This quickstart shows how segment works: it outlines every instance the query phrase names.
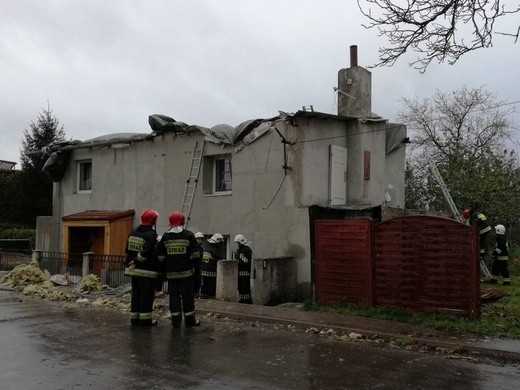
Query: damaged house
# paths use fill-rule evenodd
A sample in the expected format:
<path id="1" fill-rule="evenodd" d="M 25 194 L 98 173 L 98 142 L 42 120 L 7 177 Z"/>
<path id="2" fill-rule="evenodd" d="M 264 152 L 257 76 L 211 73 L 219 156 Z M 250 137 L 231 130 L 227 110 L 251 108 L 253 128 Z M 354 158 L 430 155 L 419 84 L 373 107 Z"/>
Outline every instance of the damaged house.
<path id="1" fill-rule="evenodd" d="M 127 235 L 138 222 L 140 212 L 152 207 L 160 213 L 157 229 L 159 235 L 168 229 L 168 215 L 177 208 L 189 216 L 188 229 L 206 234 L 221 233 L 226 239 L 226 257 L 230 259 L 235 234 L 244 234 L 252 243 L 254 259 L 293 258 L 295 265 L 296 293 L 299 300 L 313 296 L 315 223 L 316 219 L 367 219 L 380 220 L 384 207 L 404 208 L 404 182 L 406 129 L 404 125 L 390 123 L 372 112 L 371 101 L 371 72 L 357 65 L 357 53 L 351 47 L 351 66 L 338 72 L 338 114 L 334 115 L 306 109 L 292 113 L 281 112 L 272 118 L 249 120 L 237 126 L 219 125 L 209 128 L 186 124 L 162 115 L 152 115 L 149 119 L 152 131 L 139 134 L 113 134 L 81 142 L 76 141 L 50 145 L 47 150 L 50 155 L 46 170 L 54 179 L 53 217 L 39 217 L 37 227 L 37 247 L 41 250 L 75 253 L 88 252 L 117 255 L 123 254 Z"/>

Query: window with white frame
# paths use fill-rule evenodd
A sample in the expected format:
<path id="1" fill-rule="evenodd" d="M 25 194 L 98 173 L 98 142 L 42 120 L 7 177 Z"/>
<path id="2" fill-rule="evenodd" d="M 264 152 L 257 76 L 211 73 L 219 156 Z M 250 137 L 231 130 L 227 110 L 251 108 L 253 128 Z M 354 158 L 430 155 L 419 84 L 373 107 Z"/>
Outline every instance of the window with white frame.
<path id="1" fill-rule="evenodd" d="M 78 178 L 77 185 L 77 189 L 78 193 L 83 193 L 90 192 L 92 188 L 92 161 L 81 161 L 77 163 L 78 168 L 78 172 L 77 176 Z"/>
<path id="2" fill-rule="evenodd" d="M 223 195 L 232 193 L 232 175 L 231 154 L 224 154 L 226 155 L 206 156 L 204 157 L 203 176 L 203 190 L 204 194 Z"/>

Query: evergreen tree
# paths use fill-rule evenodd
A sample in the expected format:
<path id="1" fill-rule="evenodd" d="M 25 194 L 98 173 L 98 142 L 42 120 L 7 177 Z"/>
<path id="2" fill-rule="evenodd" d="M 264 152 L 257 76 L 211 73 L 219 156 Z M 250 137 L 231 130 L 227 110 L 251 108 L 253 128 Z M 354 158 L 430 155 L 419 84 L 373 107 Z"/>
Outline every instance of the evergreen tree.
<path id="1" fill-rule="evenodd" d="M 22 185 L 23 189 L 20 198 L 23 208 L 20 222 L 30 226 L 35 226 L 36 216 L 52 215 L 52 196 L 53 182 L 41 171 L 49 156 L 41 150 L 52 143 L 65 140 L 65 132 L 57 117 L 53 115 L 52 110 L 49 108 L 42 110 L 39 114 L 35 122 L 31 122 L 29 130 L 24 130 L 24 138 L 22 141 L 21 159 L 22 171 Z"/>

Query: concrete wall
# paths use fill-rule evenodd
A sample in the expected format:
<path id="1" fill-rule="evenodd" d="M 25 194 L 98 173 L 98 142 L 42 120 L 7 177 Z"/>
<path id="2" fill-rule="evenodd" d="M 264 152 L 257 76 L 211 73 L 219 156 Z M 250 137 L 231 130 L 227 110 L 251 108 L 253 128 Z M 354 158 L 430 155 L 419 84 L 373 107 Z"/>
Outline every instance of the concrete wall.
<path id="1" fill-rule="evenodd" d="M 238 302 L 238 262 L 235 260 L 219 260 L 217 264 L 216 293 L 214 297 L 218 300 L 230 302 Z"/>
<path id="2" fill-rule="evenodd" d="M 255 258 L 253 261 L 253 277 L 252 291 L 254 304 L 263 305 L 276 305 L 282 303 L 295 301 L 296 297 L 297 275 L 297 265 L 293 257 L 281 257 L 279 258 Z"/>
<path id="3" fill-rule="evenodd" d="M 371 72 L 360 66 L 353 66 L 353 67 L 342 69 L 338 72 L 338 115 L 353 116 L 361 118 L 372 117 L 371 106 L 371 87 L 372 83 L 371 76 Z"/>
<path id="4" fill-rule="evenodd" d="M 398 150 L 394 151 L 386 156 L 384 176 L 384 182 L 382 183 L 386 188 L 385 192 L 388 192 L 391 198 L 392 199 L 388 202 L 383 203 L 390 207 L 404 209 L 405 205 L 405 164 L 406 148 L 404 143 L 402 143 Z"/>
<path id="5" fill-rule="evenodd" d="M 36 218 L 36 235 L 35 250 L 39 250 L 46 251 L 56 252 L 61 250 L 58 239 L 60 235 L 59 231 L 60 225 L 58 220 L 57 222 L 53 216 L 40 216 Z"/>
<path id="6" fill-rule="evenodd" d="M 302 268 L 300 274 L 302 285 L 301 291 L 304 296 L 309 297 L 310 267 L 308 213 L 306 208 L 295 208 L 294 175 L 290 171 L 278 195 L 277 191 L 284 177 L 283 162 L 283 147 L 277 134 L 272 131 L 235 154 L 231 146 L 207 142 L 204 155 L 209 156 L 232 153 L 233 187 L 231 195 L 203 195 L 201 182 L 206 179 L 201 169 L 188 227 L 194 231 L 201 231 L 208 234 L 218 232 L 233 238 L 238 233 L 244 234 L 252 243 L 253 255 L 263 257 L 296 256 Z M 155 208 L 160 215 L 157 227 L 158 233 L 162 234 L 168 227 L 168 214 L 181 206 L 195 141 L 203 142 L 203 133 L 194 132 L 187 134 L 166 134 L 149 141 L 135 143 L 125 149 L 113 149 L 109 147 L 74 150 L 69 168 L 60 185 L 60 195 L 57 199 L 60 221 L 62 216 L 86 210 L 115 210 L 136 209 L 135 225 L 138 221 L 138 216 L 145 208 Z M 91 158 L 93 166 L 92 190 L 90 194 L 76 194 L 76 162 Z M 60 243 L 63 237 L 60 231 Z"/>

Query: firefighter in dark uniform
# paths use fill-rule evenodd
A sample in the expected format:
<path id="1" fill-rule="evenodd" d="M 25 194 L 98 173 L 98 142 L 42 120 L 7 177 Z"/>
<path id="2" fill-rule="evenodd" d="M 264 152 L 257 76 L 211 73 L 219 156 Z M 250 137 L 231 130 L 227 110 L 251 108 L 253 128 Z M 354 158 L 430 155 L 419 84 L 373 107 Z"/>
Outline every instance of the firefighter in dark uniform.
<path id="1" fill-rule="evenodd" d="M 203 255 L 204 251 L 203 246 L 205 238 L 204 233 L 200 232 L 195 233 L 195 237 L 197 244 L 196 250 L 198 254 L 197 258 L 194 259 L 195 263 L 194 284 L 194 293 L 196 298 L 200 297 L 201 279 L 201 268 Z"/>
<path id="2" fill-rule="evenodd" d="M 159 215 L 155 210 L 148 209 L 143 212 L 140 217 L 140 225 L 129 234 L 126 247 L 125 275 L 131 277 L 131 284 L 132 288 L 131 297 L 131 325 L 151 326 L 157 324 L 157 320 L 152 319 L 153 306 L 155 290 L 155 286 L 158 274 L 158 260 L 155 251 L 155 247 L 157 243 L 157 235 L 155 229 L 155 225 Z"/>
<path id="3" fill-rule="evenodd" d="M 220 252 L 220 244 L 224 241 L 224 237 L 219 233 L 215 233 L 212 237 L 207 240 L 203 255 L 201 269 L 202 282 L 201 289 L 201 298 L 215 298 L 216 292 L 217 261 L 222 259 Z"/>
<path id="4" fill-rule="evenodd" d="M 251 274 L 252 251 L 250 247 L 251 243 L 246 240 L 245 235 L 239 234 L 234 237 L 234 242 L 238 244 L 238 248 L 235 254 L 235 258 L 238 262 L 238 283 L 239 303 L 244 303 L 251 304 L 252 302 L 250 278 Z"/>
<path id="5" fill-rule="evenodd" d="M 474 208 L 470 208 L 463 211 L 463 217 L 467 220 L 469 225 L 472 225 L 473 221 L 477 221 L 479 231 L 480 253 L 480 257 L 487 266 L 490 262 L 489 258 L 489 233 L 492 229 L 485 215 Z"/>
<path id="6" fill-rule="evenodd" d="M 502 225 L 495 226 L 496 240 L 496 246 L 493 252 L 494 261 L 492 267 L 492 274 L 491 278 L 490 283 L 494 284 L 498 283 L 499 276 L 503 276 L 503 285 L 506 286 L 510 285 L 510 276 L 508 268 L 508 242 L 505 234 L 507 229 Z"/>
<path id="7" fill-rule="evenodd" d="M 157 246 L 157 253 L 160 262 L 164 262 L 165 275 L 168 285 L 169 303 L 172 325 L 175 328 L 180 328 L 182 321 L 183 311 L 184 313 L 184 323 L 187 328 L 200 325 L 200 322 L 195 317 L 194 284 L 194 260 L 198 253 L 196 249 L 197 244 L 194 235 L 190 230 L 184 229 L 185 220 L 185 216 L 182 212 L 175 210 L 169 217 L 169 223 L 170 229 L 163 234 Z"/>

